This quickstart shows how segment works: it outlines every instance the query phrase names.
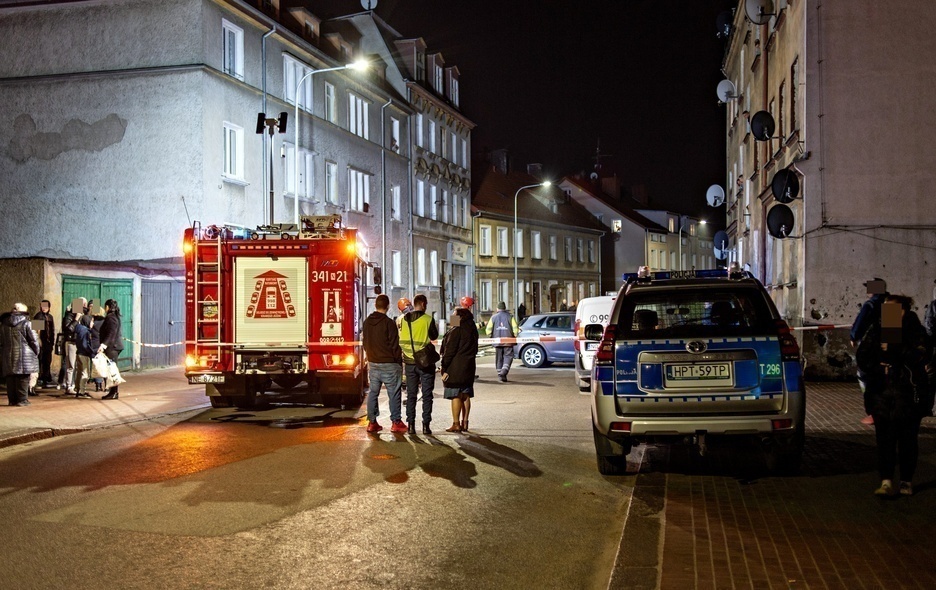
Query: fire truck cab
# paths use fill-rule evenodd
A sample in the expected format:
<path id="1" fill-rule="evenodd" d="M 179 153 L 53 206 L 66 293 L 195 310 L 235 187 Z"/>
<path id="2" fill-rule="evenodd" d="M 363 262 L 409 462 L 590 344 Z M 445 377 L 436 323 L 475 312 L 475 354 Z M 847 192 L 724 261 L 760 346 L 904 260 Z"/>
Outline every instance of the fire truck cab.
<path id="1" fill-rule="evenodd" d="M 186 270 L 186 344 L 185 373 L 190 384 L 204 384 L 213 407 L 252 407 L 273 383 L 284 389 L 292 389 L 306 382 L 308 401 L 333 406 L 359 406 L 363 399 L 366 365 L 360 336 L 366 311 L 367 271 L 364 246 L 355 229 L 343 227 L 340 215 L 300 217 L 300 224 L 273 224 L 253 230 L 239 226 L 194 224 L 185 233 L 183 246 Z"/>

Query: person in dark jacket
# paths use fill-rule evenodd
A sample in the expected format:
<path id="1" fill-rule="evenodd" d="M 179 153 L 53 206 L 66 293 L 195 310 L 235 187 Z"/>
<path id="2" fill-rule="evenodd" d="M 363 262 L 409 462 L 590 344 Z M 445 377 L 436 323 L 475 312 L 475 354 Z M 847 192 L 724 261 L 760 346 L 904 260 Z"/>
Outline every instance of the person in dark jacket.
<path id="1" fill-rule="evenodd" d="M 489 320 L 486 327 L 488 335 L 492 338 L 514 338 L 520 332 L 515 318 L 506 311 L 506 303 L 501 301 L 498 305 L 498 310 Z M 506 382 L 513 358 L 515 344 L 495 344 L 495 364 L 500 382 Z"/>
<path id="2" fill-rule="evenodd" d="M 119 307 L 116 301 L 112 299 L 108 299 L 105 303 L 104 309 L 106 314 L 99 331 L 101 345 L 105 347 L 103 353 L 112 361 L 116 362 L 124 347 L 122 333 L 121 316 Z M 109 387 L 107 395 L 103 396 L 102 399 L 118 399 L 119 396 L 118 385 L 114 384 Z"/>
<path id="3" fill-rule="evenodd" d="M 55 338 L 55 325 L 54 318 L 50 312 L 51 306 L 51 301 L 43 299 L 40 304 L 40 309 L 33 317 L 34 320 L 42 320 L 44 327 L 39 331 L 40 351 L 39 359 L 40 365 L 40 369 L 38 379 L 38 387 L 43 388 L 52 386 L 54 382 L 51 373 L 51 364 L 53 353 Z"/>
<path id="4" fill-rule="evenodd" d="M 78 323 L 75 328 L 77 353 L 76 382 L 76 398 L 92 398 L 86 390 L 93 366 L 91 360 L 100 350 L 100 342 L 94 319 L 90 314 L 84 314 L 79 317 Z"/>
<path id="5" fill-rule="evenodd" d="M 436 340 L 440 334 L 434 318 L 426 313 L 428 301 L 426 295 L 420 294 L 414 297 L 413 304 L 414 309 L 404 315 L 400 324 L 400 343 L 403 353 L 404 369 L 406 377 L 406 410 L 408 430 L 415 432 L 415 424 L 416 408 L 420 390 L 422 390 L 422 432 L 427 435 L 432 434 L 430 426 L 432 413 L 436 369 L 434 362 L 429 368 L 423 368 L 417 365 L 414 358 L 415 352 L 432 346 L 431 341 Z"/>
<path id="6" fill-rule="evenodd" d="M 26 304 L 16 303 L 11 312 L 0 316 L 0 362 L 6 381 L 8 402 L 10 406 L 29 406 L 28 395 L 30 374 L 39 372 L 39 343 L 29 321 Z"/>
<path id="7" fill-rule="evenodd" d="M 471 400 L 474 395 L 473 386 L 475 378 L 479 333 L 472 314 L 467 308 L 457 308 L 450 319 L 451 328 L 446 334 L 442 344 L 441 373 L 444 385 L 444 398 L 452 401 L 453 424 L 446 432 L 457 432 L 468 431 Z"/>
<path id="8" fill-rule="evenodd" d="M 78 359 L 76 340 L 76 328 L 78 324 L 78 318 L 84 313 L 88 302 L 86 298 L 80 298 L 82 309 L 73 309 L 73 305 L 69 304 L 63 317 L 62 326 L 62 332 L 64 341 L 62 363 L 65 370 L 63 384 L 67 395 L 77 395 L 76 387 L 78 379 L 77 363 Z"/>
<path id="9" fill-rule="evenodd" d="M 875 278 L 863 283 L 868 292 L 868 298 L 862 305 L 850 331 L 850 340 L 852 347 L 856 347 L 858 343 L 867 331 L 875 322 L 880 316 L 880 309 L 888 294 L 886 291 L 886 282 L 879 278 Z"/>
<path id="10" fill-rule="evenodd" d="M 379 432 L 383 428 L 376 422 L 379 414 L 378 397 L 381 385 L 385 385 L 388 393 L 391 419 L 392 423 L 391 432 L 402 433 L 407 432 L 407 427 L 402 421 L 401 409 L 402 401 L 402 368 L 403 358 L 396 324 L 387 314 L 389 307 L 389 296 L 382 294 L 376 298 L 375 305 L 376 310 L 365 319 L 362 334 L 363 345 L 368 362 L 369 391 L 367 401 L 368 432 Z"/>
<path id="11" fill-rule="evenodd" d="M 865 411 L 873 417 L 878 451 L 878 466 L 881 483 L 874 493 L 881 496 L 912 495 L 912 479 L 915 473 L 918 456 L 918 435 L 922 417 L 928 414 L 934 400 L 930 399 L 926 365 L 931 355 L 925 332 L 916 314 L 912 309 L 912 298 L 900 295 L 888 295 L 883 306 L 893 303 L 900 306 L 900 321 L 899 338 L 889 338 L 882 329 L 880 320 L 869 327 L 858 348 L 855 361 L 863 375 Z M 899 462 L 900 476 L 899 488 L 893 485 L 894 474 Z"/>

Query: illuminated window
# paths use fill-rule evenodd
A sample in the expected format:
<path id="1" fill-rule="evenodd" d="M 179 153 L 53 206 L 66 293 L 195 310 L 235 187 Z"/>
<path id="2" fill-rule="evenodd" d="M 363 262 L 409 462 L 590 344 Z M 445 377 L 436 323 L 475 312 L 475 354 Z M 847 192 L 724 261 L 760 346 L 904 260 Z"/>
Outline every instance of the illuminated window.
<path id="1" fill-rule="evenodd" d="M 325 166 L 326 170 L 326 201 L 330 204 L 337 204 L 338 194 L 337 164 L 333 162 L 326 162 Z"/>
<path id="2" fill-rule="evenodd" d="M 620 233 L 622 230 L 622 220 L 618 219 L 614 219 L 613 221 L 612 219 L 612 231 L 615 233 Z"/>
<path id="3" fill-rule="evenodd" d="M 491 245 L 492 237 L 491 226 L 487 225 L 481 225 L 479 229 L 479 254 L 483 256 L 492 256 L 492 243 Z"/>
<path id="4" fill-rule="evenodd" d="M 223 151 L 224 155 L 223 168 L 223 176 L 229 178 L 239 180 L 243 180 L 244 156 L 244 147 L 243 128 L 228 122 L 223 122 Z"/>
<path id="5" fill-rule="evenodd" d="M 297 84 L 306 76 L 298 90 L 298 104 L 301 109 L 306 110 L 310 110 L 312 91 L 312 75 L 307 75 L 313 70 L 287 54 L 284 58 L 283 71 L 284 69 L 284 97 L 287 103 L 295 105 L 297 98 Z"/>
<path id="6" fill-rule="evenodd" d="M 325 111 L 324 115 L 326 120 L 332 123 L 337 123 L 337 107 L 335 91 L 335 87 L 330 83 L 326 82 L 324 86 L 324 92 L 325 98 L 324 102 L 325 106 Z"/>
<path id="7" fill-rule="evenodd" d="M 369 201 L 370 174 L 354 169 L 349 169 L 349 197 L 351 210 L 361 212 L 365 212 Z"/>
<path id="8" fill-rule="evenodd" d="M 497 252 L 498 256 L 505 257 L 509 256 L 508 229 L 505 227 L 497 227 Z"/>
<path id="9" fill-rule="evenodd" d="M 314 195 L 313 160 L 313 156 L 310 151 L 300 148 L 298 156 L 299 168 L 298 180 L 295 175 L 296 161 L 295 145 L 284 142 L 285 154 L 284 162 L 285 170 L 285 193 L 291 195 L 295 195 L 297 190 L 300 199 L 311 199 Z"/>
<path id="10" fill-rule="evenodd" d="M 222 68 L 223 72 L 242 80 L 243 78 L 244 61 L 243 50 L 243 30 L 230 22 L 226 20 L 222 19 L 222 39 L 223 61 Z"/>
<path id="11" fill-rule="evenodd" d="M 369 110 L 369 106 L 368 102 L 352 93 L 349 93 L 349 131 L 354 134 L 365 139 L 369 139 L 369 119 L 368 114 Z"/>

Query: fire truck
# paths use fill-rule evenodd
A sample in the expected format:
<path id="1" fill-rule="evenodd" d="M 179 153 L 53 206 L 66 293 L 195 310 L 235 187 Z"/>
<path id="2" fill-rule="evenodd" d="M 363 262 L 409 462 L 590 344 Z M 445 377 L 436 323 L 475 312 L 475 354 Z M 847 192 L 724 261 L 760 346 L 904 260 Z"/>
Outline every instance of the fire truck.
<path id="1" fill-rule="evenodd" d="M 185 231 L 183 247 L 186 272 L 186 342 L 185 373 L 190 384 L 204 384 L 213 407 L 254 407 L 274 385 L 290 391 L 306 383 L 305 397 L 308 401 L 338 407 L 359 406 L 363 400 L 366 365 L 360 335 L 366 310 L 367 274 L 364 245 L 355 229 L 343 227 L 340 215 L 302 216 L 299 224 L 272 224 L 251 229 L 232 225 L 202 225 L 197 221 Z M 380 267 L 374 267 L 375 284 L 380 284 Z"/>

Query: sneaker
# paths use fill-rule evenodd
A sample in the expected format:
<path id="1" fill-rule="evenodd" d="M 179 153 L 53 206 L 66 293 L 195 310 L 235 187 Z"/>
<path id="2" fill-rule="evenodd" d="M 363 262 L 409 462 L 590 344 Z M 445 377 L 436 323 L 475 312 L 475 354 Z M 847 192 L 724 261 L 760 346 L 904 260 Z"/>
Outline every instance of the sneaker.
<path id="1" fill-rule="evenodd" d="M 72 389 L 68 389 L 67 391 L 66 389 L 66 395 L 77 395 L 77 393 L 76 391 Z"/>
<path id="2" fill-rule="evenodd" d="M 78 392 L 80 393 L 76 393 L 76 398 L 83 398 L 92 399 L 91 395 L 85 392 Z"/>
<path id="3" fill-rule="evenodd" d="M 912 482 L 901 481 L 899 484 L 899 491 L 900 495 L 911 496 L 913 495 Z"/>
<path id="4" fill-rule="evenodd" d="M 503 382 L 507 382 L 507 379 L 506 375 L 499 375 L 499 381 Z"/>
<path id="5" fill-rule="evenodd" d="M 22 407 L 31 405 L 32 404 L 28 400 L 24 400 L 12 405 Z"/>
<path id="6" fill-rule="evenodd" d="M 378 423 L 375 421 L 370 421 L 366 429 L 367 432 L 378 432 L 382 430 L 382 426 Z"/>
<path id="7" fill-rule="evenodd" d="M 880 496 L 894 496 L 896 492 L 890 479 L 886 479 L 881 481 L 882 482 L 880 487 L 874 491 L 874 494 Z"/>
<path id="8" fill-rule="evenodd" d="M 391 432 L 398 433 L 406 433 L 408 430 L 407 426 L 400 420 L 395 420 L 397 421 L 393 421 L 391 428 Z"/>
<path id="9" fill-rule="evenodd" d="M 862 418 L 860 422 L 863 424 L 868 425 L 872 425 L 874 424 L 874 420 L 872 415 L 866 415 L 866 416 Z"/>

